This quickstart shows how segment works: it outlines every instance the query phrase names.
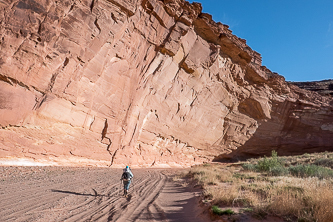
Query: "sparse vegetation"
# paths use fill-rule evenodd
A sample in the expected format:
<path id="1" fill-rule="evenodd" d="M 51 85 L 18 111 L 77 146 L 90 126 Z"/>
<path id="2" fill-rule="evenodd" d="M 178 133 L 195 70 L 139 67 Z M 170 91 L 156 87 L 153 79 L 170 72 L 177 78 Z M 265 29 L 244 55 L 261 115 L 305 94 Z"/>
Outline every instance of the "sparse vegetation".
<path id="1" fill-rule="evenodd" d="M 230 209 L 223 210 L 218 207 L 219 206 L 214 205 L 213 207 L 212 205 L 212 212 L 217 215 L 230 215 L 235 214 L 233 213 L 235 212 Z"/>
<path id="2" fill-rule="evenodd" d="M 326 178 L 333 178 L 333 170 L 327 167 L 333 166 L 333 158 L 326 158 L 314 159 L 310 154 L 305 154 L 299 158 L 301 161 L 291 161 L 284 157 L 278 157 L 276 152 L 272 150 L 272 157 L 266 157 L 256 160 L 250 160 L 255 163 L 245 163 L 242 165 L 243 169 L 248 171 L 265 172 L 272 176 L 284 176 L 290 174 L 293 176 L 302 177 L 317 177 L 321 179 Z"/>
<path id="3" fill-rule="evenodd" d="M 314 164 L 320 166 L 329 167 L 333 169 L 333 159 L 332 157 L 330 158 L 321 158 L 314 161 Z"/>
<path id="4" fill-rule="evenodd" d="M 272 157 L 266 157 L 258 159 L 252 159 L 245 163 L 241 164 L 209 164 L 192 167 L 189 174 L 199 185 L 203 187 L 205 202 L 215 206 L 212 210 L 213 214 L 221 215 L 218 210 L 240 208 L 240 212 L 246 212 L 260 218 L 270 215 L 276 215 L 290 221 L 333 221 L 333 186 L 332 153 L 310 154 L 292 157 L 278 157 L 276 152 L 272 152 Z"/>
<path id="5" fill-rule="evenodd" d="M 315 165 L 297 165 L 295 166 L 289 167 L 289 169 L 290 173 L 294 176 L 303 177 L 317 177 L 321 179 L 326 178 L 331 178 L 333 177 L 333 173 L 332 169 L 327 168 Z"/>

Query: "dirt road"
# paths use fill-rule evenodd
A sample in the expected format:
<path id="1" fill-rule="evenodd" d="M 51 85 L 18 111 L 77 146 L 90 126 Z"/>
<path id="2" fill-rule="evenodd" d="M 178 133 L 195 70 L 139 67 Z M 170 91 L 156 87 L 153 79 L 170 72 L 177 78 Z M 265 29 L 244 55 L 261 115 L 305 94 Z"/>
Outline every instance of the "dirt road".
<path id="1" fill-rule="evenodd" d="M 199 222 L 208 220 L 200 215 L 201 209 L 197 207 L 198 202 L 197 193 L 172 181 L 170 176 L 174 171 L 170 170 L 150 169 L 133 169 L 134 179 L 130 191 L 130 195 L 126 198 L 121 195 L 121 185 L 120 181 L 121 169 L 99 168 L 42 167 L 0 167 L 0 221 L 123 221 L 163 221 L 167 222 L 186 221 Z"/>

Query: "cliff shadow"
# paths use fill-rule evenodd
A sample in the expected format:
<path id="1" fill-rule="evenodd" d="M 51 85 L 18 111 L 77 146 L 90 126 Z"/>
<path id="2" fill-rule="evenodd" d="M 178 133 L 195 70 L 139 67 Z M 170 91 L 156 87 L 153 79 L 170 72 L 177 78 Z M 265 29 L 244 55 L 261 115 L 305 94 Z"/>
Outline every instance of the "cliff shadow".
<path id="1" fill-rule="evenodd" d="M 302 103 L 295 103 L 287 102 L 274 105 L 271 119 L 258 120 L 258 124 L 259 126 L 253 136 L 242 145 L 235 150 L 228 154 L 222 154 L 214 158 L 212 162 L 232 162 L 243 161 L 251 158 L 255 158 L 267 156 L 271 156 L 272 150 L 276 151 L 279 156 L 290 156 L 301 155 L 307 153 L 312 153 L 329 151 L 333 151 L 333 130 L 329 127 L 333 127 L 331 124 L 333 121 L 332 109 L 328 108 L 324 110 L 307 106 Z"/>

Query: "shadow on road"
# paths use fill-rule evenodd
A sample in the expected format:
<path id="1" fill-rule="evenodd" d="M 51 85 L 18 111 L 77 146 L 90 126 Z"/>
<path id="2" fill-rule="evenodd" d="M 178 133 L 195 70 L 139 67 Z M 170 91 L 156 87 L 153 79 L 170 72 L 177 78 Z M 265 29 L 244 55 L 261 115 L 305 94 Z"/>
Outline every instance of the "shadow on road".
<path id="1" fill-rule="evenodd" d="M 199 200 L 200 202 L 199 194 L 201 191 L 200 189 L 191 187 L 185 187 L 181 185 L 170 182 L 168 182 L 162 191 L 157 199 L 157 214 L 164 214 L 162 215 L 155 215 L 155 218 L 161 218 L 164 219 L 160 221 L 177 222 L 189 221 L 194 222 L 201 222 L 210 221 L 210 218 L 206 215 L 203 214 L 204 208 L 199 207 Z M 162 207 L 159 210 L 158 207 Z"/>
<path id="2" fill-rule="evenodd" d="M 94 189 L 92 189 L 94 193 L 95 194 L 91 194 L 81 193 L 71 191 L 59 190 L 52 189 L 51 192 L 54 192 L 63 193 L 77 195 L 86 196 L 101 197 L 109 197 L 108 195 L 104 195 L 98 194 L 96 190 Z"/>

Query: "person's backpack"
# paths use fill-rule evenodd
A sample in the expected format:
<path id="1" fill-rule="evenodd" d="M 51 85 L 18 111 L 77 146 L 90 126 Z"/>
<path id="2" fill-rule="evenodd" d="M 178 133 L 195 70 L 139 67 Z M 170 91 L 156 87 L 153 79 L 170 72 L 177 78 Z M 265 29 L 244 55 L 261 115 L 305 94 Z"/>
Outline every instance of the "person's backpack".
<path id="1" fill-rule="evenodd" d="M 129 172 L 123 172 L 122 176 L 122 180 L 125 181 L 129 181 L 131 176 Z"/>

